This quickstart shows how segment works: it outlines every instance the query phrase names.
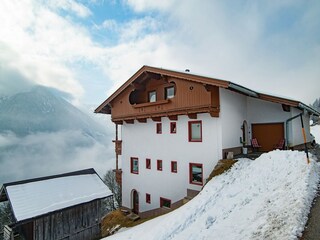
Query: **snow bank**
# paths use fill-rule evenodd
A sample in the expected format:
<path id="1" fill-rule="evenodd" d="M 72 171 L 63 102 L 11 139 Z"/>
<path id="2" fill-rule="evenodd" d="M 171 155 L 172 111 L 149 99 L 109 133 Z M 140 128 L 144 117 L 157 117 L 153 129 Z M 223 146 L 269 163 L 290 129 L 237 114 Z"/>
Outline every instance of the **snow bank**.
<path id="1" fill-rule="evenodd" d="M 320 125 L 317 125 L 310 127 L 310 130 L 313 135 L 314 136 L 317 143 L 320 144 Z"/>
<path id="2" fill-rule="evenodd" d="M 305 153 L 296 151 L 276 151 L 264 154 L 254 161 L 247 159 L 241 159 L 234 165 L 230 171 L 215 178 L 208 183 L 197 197 L 182 207 L 168 214 L 154 219 L 126 231 L 107 238 L 109 240 L 115 239 L 119 240 L 140 239 L 152 240 L 188 239 L 192 240 L 209 239 L 295 239 L 302 233 L 312 201 L 315 195 L 319 178 L 320 166 L 312 159 L 311 163 L 307 165 Z"/>

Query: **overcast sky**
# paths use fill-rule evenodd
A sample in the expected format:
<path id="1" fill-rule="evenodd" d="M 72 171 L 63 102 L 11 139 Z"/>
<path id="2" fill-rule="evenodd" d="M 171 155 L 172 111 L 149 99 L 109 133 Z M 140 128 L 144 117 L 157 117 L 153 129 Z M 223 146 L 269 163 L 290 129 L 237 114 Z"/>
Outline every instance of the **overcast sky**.
<path id="1" fill-rule="evenodd" d="M 320 96 L 320 0 L 297 0 L 239 1 L 187 0 L 183 1 L 173 0 L 59 0 L 1 0 L 0 5 L 0 91 L 5 92 L 20 85 L 15 76 L 23 77 L 30 82 L 57 88 L 70 94 L 76 104 L 100 104 L 113 91 L 144 65 L 148 65 L 184 71 L 187 67 L 193 73 L 229 80 L 253 89 L 297 99 L 309 104 Z"/>

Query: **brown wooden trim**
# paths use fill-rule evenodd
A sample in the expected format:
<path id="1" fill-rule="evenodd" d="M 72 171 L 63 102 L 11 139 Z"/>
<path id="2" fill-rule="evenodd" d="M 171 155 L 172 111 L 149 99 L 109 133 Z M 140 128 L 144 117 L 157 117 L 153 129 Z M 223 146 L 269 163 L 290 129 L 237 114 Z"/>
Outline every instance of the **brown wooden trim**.
<path id="1" fill-rule="evenodd" d="M 122 115 L 112 119 L 113 122 L 120 121 L 124 121 L 129 119 L 148 118 L 155 118 L 168 117 L 174 116 L 185 115 L 194 113 L 201 114 L 199 113 L 204 113 L 217 112 L 217 115 L 219 115 L 219 109 L 213 108 L 209 106 L 211 105 L 201 105 L 203 106 L 198 106 L 192 107 L 182 108 L 171 110 L 167 110 L 159 111 L 156 113 L 144 113 L 144 112 L 132 114 L 126 114 L 126 113 Z M 175 120 L 175 117 L 173 117 L 173 120 Z"/>
<path id="2" fill-rule="evenodd" d="M 146 123 L 147 121 L 147 119 L 145 118 L 138 118 L 137 121 L 141 123 Z"/>
<path id="3" fill-rule="evenodd" d="M 170 118 L 168 119 L 172 121 L 177 121 L 178 119 L 178 115 L 170 115 L 166 117 Z"/>
<path id="4" fill-rule="evenodd" d="M 189 113 L 187 114 L 189 118 L 190 119 L 197 119 L 197 113 Z"/>
<path id="5" fill-rule="evenodd" d="M 159 100 L 155 102 L 151 102 L 143 103 L 133 104 L 132 107 L 137 108 L 152 106 L 160 105 L 165 104 L 170 102 L 170 99 L 166 99 L 164 100 Z"/>
<path id="6" fill-rule="evenodd" d="M 123 120 L 119 120 L 117 121 L 113 121 L 114 123 L 119 125 L 123 125 Z"/>
<path id="7" fill-rule="evenodd" d="M 151 119 L 155 122 L 161 122 L 161 117 L 160 116 L 158 117 L 151 117 Z"/>
<path id="8" fill-rule="evenodd" d="M 134 123 L 134 119 L 128 119 L 124 120 L 127 124 L 133 124 Z"/>
<path id="9" fill-rule="evenodd" d="M 290 106 L 297 107 L 299 106 L 299 102 L 297 101 L 283 98 L 269 95 L 260 93 L 260 95 L 259 93 L 260 99 L 272 102 L 283 104 Z"/>

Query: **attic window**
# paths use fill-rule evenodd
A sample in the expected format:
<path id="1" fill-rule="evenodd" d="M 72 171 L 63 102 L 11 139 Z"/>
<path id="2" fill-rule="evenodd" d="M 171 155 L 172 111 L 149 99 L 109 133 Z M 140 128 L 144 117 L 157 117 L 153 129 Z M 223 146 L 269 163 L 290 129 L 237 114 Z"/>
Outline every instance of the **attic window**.
<path id="1" fill-rule="evenodd" d="M 175 90 L 174 86 L 169 86 L 171 87 L 166 87 L 165 90 L 165 99 L 169 99 L 174 97 L 174 94 Z"/>
<path id="2" fill-rule="evenodd" d="M 148 94 L 148 98 L 149 102 L 156 102 L 157 100 L 156 95 L 156 91 L 150 91 Z"/>

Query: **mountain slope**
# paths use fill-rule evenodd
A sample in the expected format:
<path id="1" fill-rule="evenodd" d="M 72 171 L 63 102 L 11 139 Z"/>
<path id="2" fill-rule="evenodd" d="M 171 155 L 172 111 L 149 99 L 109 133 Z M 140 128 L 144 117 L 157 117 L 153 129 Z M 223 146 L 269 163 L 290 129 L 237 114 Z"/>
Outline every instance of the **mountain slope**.
<path id="1" fill-rule="evenodd" d="M 102 176 L 108 169 L 112 168 L 114 155 L 114 150 L 111 141 L 111 133 L 88 115 L 82 112 L 62 98 L 52 93 L 51 89 L 38 86 L 29 91 L 16 94 L 9 97 L 4 97 L 0 98 L 0 185 L 5 182 L 14 181 L 56 174 L 88 168 L 94 168 Z"/>
<path id="2" fill-rule="evenodd" d="M 303 231 L 312 202 L 315 196 L 320 176 L 320 166 L 313 159 L 309 165 L 306 162 L 305 153 L 296 151 L 281 151 L 277 150 L 262 155 L 254 161 L 247 159 L 241 159 L 227 172 L 212 179 L 197 196 L 185 205 L 170 213 L 114 235 L 105 239 L 110 240 L 116 239 L 121 240 L 137 239 L 156 240 L 182 240 L 186 239 L 191 240 L 217 239 L 234 240 L 287 239 L 285 240 L 297 239 Z"/>
<path id="3" fill-rule="evenodd" d="M 30 91 L 16 94 L 10 97 L 4 98 L 0 101 L 0 132 L 4 132 L 11 131 L 19 136 L 25 136 L 31 133 L 44 132 L 54 132 L 64 130 L 79 130 L 95 138 L 102 134 L 106 134 L 106 130 L 101 127 L 88 116 L 79 110 L 71 104 L 63 99 L 52 94 L 49 89 L 41 86 L 37 86 Z"/>

